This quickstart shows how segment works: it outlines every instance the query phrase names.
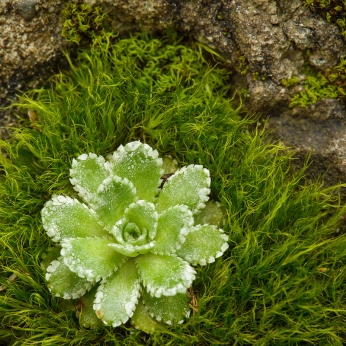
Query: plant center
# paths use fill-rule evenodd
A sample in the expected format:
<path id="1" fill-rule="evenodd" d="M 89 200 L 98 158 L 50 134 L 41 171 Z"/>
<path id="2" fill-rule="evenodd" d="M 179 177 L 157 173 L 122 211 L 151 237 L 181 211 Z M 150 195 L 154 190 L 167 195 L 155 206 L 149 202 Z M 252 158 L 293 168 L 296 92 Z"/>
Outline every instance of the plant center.
<path id="1" fill-rule="evenodd" d="M 128 222 L 124 228 L 122 234 L 124 242 L 131 243 L 129 244 L 136 245 L 141 245 L 146 243 L 147 233 L 148 233 L 146 228 L 140 228 L 136 223 L 132 222 Z"/>

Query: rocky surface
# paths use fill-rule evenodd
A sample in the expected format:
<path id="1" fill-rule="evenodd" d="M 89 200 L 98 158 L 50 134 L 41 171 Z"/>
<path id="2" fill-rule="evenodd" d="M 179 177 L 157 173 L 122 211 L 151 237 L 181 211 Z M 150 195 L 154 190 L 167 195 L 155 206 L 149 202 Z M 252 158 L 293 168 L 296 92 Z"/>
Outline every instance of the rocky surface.
<path id="1" fill-rule="evenodd" d="M 0 7 L 0 99 L 3 100 L 12 96 L 15 90 L 21 90 L 25 87 L 31 88 L 41 84 L 48 74 L 52 74 L 51 68 L 61 56 L 61 50 L 64 41 L 61 36 L 61 27 L 60 14 L 62 7 L 62 1 L 48 0 L 0 0 Z"/>
<path id="2" fill-rule="evenodd" d="M 296 169 L 301 169 L 307 156 L 309 156 L 312 162 L 307 171 L 307 176 L 312 179 L 324 176 L 325 185 L 329 186 L 337 184 L 341 182 L 346 182 L 346 123 L 344 106 L 334 99 L 325 99 L 317 103 L 306 108 L 298 108 L 291 111 L 287 111 L 277 117 L 273 117 L 269 118 L 266 126 L 273 134 L 275 138 L 294 148 L 296 152 L 296 157 L 301 160 L 295 160 L 294 165 Z M 346 191 L 344 191 L 345 196 L 346 198 Z"/>
<path id="3" fill-rule="evenodd" d="M 336 25 L 327 22 L 304 5 L 302 0 L 101 0 L 85 0 L 89 4 L 102 6 L 109 14 L 112 28 L 116 31 L 128 32 L 134 30 L 161 31 L 171 25 L 184 34 L 198 40 L 215 49 L 223 56 L 235 72 L 237 81 L 247 89 L 246 107 L 262 113 L 264 117 L 270 117 L 268 127 L 274 131 L 275 136 L 287 145 L 294 146 L 303 157 L 312 149 L 316 172 L 325 172 L 326 167 L 331 165 L 335 168 L 330 177 L 332 182 L 345 181 L 346 174 L 345 131 L 344 127 L 345 107 L 336 100 L 324 100 L 305 109 L 289 109 L 288 105 L 292 93 L 300 87 L 288 89 L 281 84 L 281 79 L 296 76 L 300 79 L 304 79 L 304 66 L 308 63 L 318 70 L 324 71 L 329 67 L 335 66 L 341 56 L 346 55 L 346 45 Z M 61 11 L 65 1 L 41 0 L 0 0 L 0 107 L 6 104 L 19 91 L 42 85 L 57 67 L 61 56 L 61 49 L 65 47 L 61 34 Z M 241 61 L 244 74 L 238 73 Z"/>

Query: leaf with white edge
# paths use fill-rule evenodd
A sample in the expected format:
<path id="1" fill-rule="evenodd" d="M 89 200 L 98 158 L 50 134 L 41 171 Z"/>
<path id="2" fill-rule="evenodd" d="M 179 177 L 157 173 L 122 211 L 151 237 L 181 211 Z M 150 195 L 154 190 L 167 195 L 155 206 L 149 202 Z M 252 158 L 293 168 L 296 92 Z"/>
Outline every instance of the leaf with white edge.
<path id="1" fill-rule="evenodd" d="M 157 233 L 155 238 L 156 244 L 153 252 L 161 254 L 165 254 L 174 253 L 185 242 L 185 238 L 189 231 L 189 228 L 193 226 L 194 222 L 193 216 L 191 212 L 186 205 L 178 205 L 170 208 L 161 214 L 159 216 L 157 229 Z"/>
<path id="2" fill-rule="evenodd" d="M 152 202 L 157 194 L 161 181 L 160 177 L 163 175 L 162 163 L 162 159 L 158 157 L 158 152 L 149 146 L 138 141 L 127 143 L 124 148 L 122 145 L 114 152 L 111 161 L 114 174 L 123 178 L 128 178 L 135 186 L 138 198 L 141 199 Z"/>
<path id="3" fill-rule="evenodd" d="M 115 327 L 127 322 L 128 319 L 131 318 L 134 312 L 140 296 L 140 287 L 138 274 L 136 266 L 133 260 L 129 259 L 110 277 L 102 281 L 96 294 L 93 307 L 98 317 L 106 324 Z"/>
<path id="4" fill-rule="evenodd" d="M 165 325 L 152 318 L 147 310 L 141 300 L 140 300 L 137 305 L 136 309 L 131 319 L 131 323 L 135 328 L 143 331 L 146 333 L 151 334 L 155 332 L 165 331 Z"/>
<path id="5" fill-rule="evenodd" d="M 111 172 L 109 168 L 109 163 L 106 163 L 104 158 L 93 153 L 83 154 L 78 157 L 77 160 L 73 159 L 72 163 L 72 167 L 70 170 L 70 175 L 71 177 L 70 181 L 74 188 L 83 199 L 83 200 L 87 202 L 91 202 L 95 196 L 99 186 L 105 179 L 111 175 Z"/>
<path id="6" fill-rule="evenodd" d="M 57 297 L 61 297 L 65 299 L 74 299 L 78 298 L 82 296 L 89 290 L 90 290 L 93 284 L 85 279 L 80 277 L 76 274 L 70 271 L 70 270 L 64 263 L 63 258 L 61 255 L 58 259 L 51 262 L 46 271 L 46 279 L 48 283 L 48 287 L 52 294 Z"/>
<path id="7" fill-rule="evenodd" d="M 144 291 L 142 296 L 143 302 L 151 317 L 170 325 L 183 323 L 185 319 L 190 316 L 190 309 L 188 305 L 190 298 L 187 293 L 178 293 L 173 296 L 163 296 L 159 298 L 153 297 L 148 293 Z"/>
<path id="8" fill-rule="evenodd" d="M 222 230 L 212 225 L 198 225 L 192 228 L 191 228 L 189 233 L 186 237 L 186 241 L 182 246 L 177 252 L 176 255 L 184 259 L 190 263 L 194 265 L 198 264 L 203 265 L 214 262 L 216 258 L 220 257 L 227 250 L 229 246 L 228 241 L 228 236 L 224 234 Z"/>
<path id="9" fill-rule="evenodd" d="M 155 245 L 155 241 L 153 241 L 153 242 L 141 245 L 123 244 L 115 244 L 113 243 L 108 245 L 114 249 L 119 253 L 129 257 L 136 257 L 141 254 L 147 254 Z"/>
<path id="10" fill-rule="evenodd" d="M 92 205 L 92 207 L 105 225 L 107 229 L 111 229 L 116 222 L 122 218 L 125 210 L 128 206 L 136 200 L 136 191 L 132 183 L 127 179 L 114 176 L 105 179 L 98 188 L 96 196 Z"/>
<path id="11" fill-rule="evenodd" d="M 103 229 L 103 228 L 99 223 L 99 219 L 95 212 L 90 209 L 84 204 L 80 203 L 78 200 L 63 196 L 56 196 L 46 203 L 41 212 L 42 218 L 43 226 L 47 234 L 55 242 L 59 241 L 63 238 L 90 237 L 94 236 L 98 237 L 109 236 L 109 233 Z"/>
<path id="12" fill-rule="evenodd" d="M 218 227 L 219 227 L 223 226 L 225 219 L 225 213 L 223 208 L 221 204 L 218 202 L 212 200 L 208 200 L 206 204 L 205 208 L 201 209 L 200 213 L 194 216 L 195 221 L 195 225 L 201 224 L 201 225 L 205 224 L 214 225 Z"/>
<path id="13" fill-rule="evenodd" d="M 80 277 L 85 278 L 89 281 L 96 282 L 111 275 L 113 271 L 117 270 L 126 259 L 126 257 L 117 252 L 112 248 L 108 246 L 112 241 L 112 239 L 106 238 L 76 238 L 74 239 L 63 239 L 61 244 L 62 246 L 61 254 L 64 258 L 65 264 L 69 267 L 72 272 L 77 273 Z"/>
<path id="14" fill-rule="evenodd" d="M 156 204 L 156 209 L 159 213 L 173 206 L 181 204 L 187 205 L 194 214 L 198 213 L 205 205 L 209 198 L 210 190 L 210 183 L 211 183 L 209 170 L 200 165 L 189 165 L 178 170 L 175 174 L 168 178 L 161 191 L 159 194 Z"/>
<path id="15" fill-rule="evenodd" d="M 145 255 L 139 256 L 134 259 L 137 265 L 140 276 L 145 287 L 150 294 L 158 298 L 163 295 L 168 296 L 172 296 L 178 293 L 184 293 L 194 280 L 196 272 L 189 264 L 180 258 L 173 255 L 161 255 L 149 253 Z"/>
<path id="16" fill-rule="evenodd" d="M 93 308 L 93 302 L 99 285 L 95 285 L 92 289 L 81 297 L 76 303 L 77 312 L 77 316 L 81 325 L 85 328 L 89 328 L 93 329 L 98 328 L 103 326 L 102 322 L 97 316 Z"/>

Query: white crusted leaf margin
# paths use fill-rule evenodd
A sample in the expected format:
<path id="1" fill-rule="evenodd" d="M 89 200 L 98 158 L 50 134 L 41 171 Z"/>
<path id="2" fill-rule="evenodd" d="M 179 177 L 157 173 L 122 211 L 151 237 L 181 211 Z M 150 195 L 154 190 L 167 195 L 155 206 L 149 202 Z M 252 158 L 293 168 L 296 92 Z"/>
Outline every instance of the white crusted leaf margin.
<path id="1" fill-rule="evenodd" d="M 159 254 L 166 254 L 175 253 L 182 245 L 185 241 L 186 237 L 189 232 L 189 229 L 193 226 L 194 222 L 193 214 L 186 205 L 177 205 L 166 210 L 161 214 L 159 216 L 157 229 L 157 233 L 155 239 L 156 243 L 155 247 L 152 252 Z"/>
<path id="2" fill-rule="evenodd" d="M 54 242 L 58 242 L 63 238 L 67 238 L 99 236 L 100 237 L 109 235 L 100 224 L 100 221 L 95 212 L 84 204 L 79 202 L 77 199 L 73 199 L 67 196 L 58 195 L 49 200 L 45 205 L 41 212 L 43 226 L 48 236 L 51 237 Z"/>
<path id="3" fill-rule="evenodd" d="M 113 243 L 107 245 L 111 247 L 114 249 L 114 250 L 123 255 L 130 257 L 136 257 L 141 254 L 147 254 L 155 245 L 155 241 L 142 245 L 134 245 L 136 246 L 129 244 L 115 244 Z"/>
<path id="4" fill-rule="evenodd" d="M 189 233 L 186 237 L 186 241 L 176 253 L 177 255 L 193 265 L 197 265 L 198 264 L 203 266 L 209 263 L 215 262 L 215 259 L 222 256 L 229 247 L 228 241 L 228 237 L 222 229 L 218 229 L 215 225 L 198 225 L 191 228 Z"/>
<path id="5" fill-rule="evenodd" d="M 92 288 L 94 282 L 90 282 L 85 279 L 81 278 L 76 274 L 70 271 L 68 267 L 64 263 L 63 258 L 61 255 L 57 260 L 53 260 L 47 268 L 45 277 L 48 284 L 48 287 L 52 294 L 57 297 L 61 297 L 65 299 L 75 299 L 79 298 Z"/>
<path id="6" fill-rule="evenodd" d="M 140 296 L 140 285 L 136 266 L 133 260 L 129 259 L 111 276 L 101 282 L 96 294 L 93 306 L 97 316 L 102 319 L 103 323 L 115 327 L 127 322 L 133 315 Z"/>
<path id="7" fill-rule="evenodd" d="M 168 178 L 159 194 L 156 204 L 156 210 L 160 213 L 173 206 L 181 204 L 187 205 L 193 214 L 197 214 L 201 209 L 205 207 L 205 204 L 209 199 L 211 179 L 209 170 L 200 165 L 189 165 L 180 169 L 173 175 Z"/>
<path id="8" fill-rule="evenodd" d="M 92 202 L 95 197 L 97 190 L 99 186 L 111 173 L 110 166 L 108 162 L 106 162 L 103 156 L 98 156 L 93 153 L 86 154 L 84 153 L 77 158 L 72 160 L 72 167 L 70 170 L 70 181 L 73 186 L 74 190 L 78 193 L 81 198 L 88 203 Z"/>
<path id="9" fill-rule="evenodd" d="M 150 316 L 161 322 L 161 321 L 169 325 L 184 323 L 184 319 L 190 317 L 190 308 L 188 305 L 190 298 L 187 293 L 178 293 L 173 296 L 162 296 L 158 298 L 152 296 L 144 290 L 143 293 L 143 302 L 147 311 L 149 312 Z"/>
<path id="10" fill-rule="evenodd" d="M 76 273 L 80 277 L 92 282 L 98 281 L 111 275 L 113 271 L 117 270 L 126 259 L 126 257 L 117 252 L 107 245 L 113 240 L 110 238 L 68 238 L 62 240 L 61 245 L 62 247 L 61 254 L 64 258 L 64 262 L 72 272 Z"/>
<path id="11" fill-rule="evenodd" d="M 139 256 L 134 259 L 138 269 L 139 274 L 146 289 L 151 295 L 158 298 L 162 296 L 173 296 L 177 293 L 184 293 L 191 284 L 195 278 L 196 272 L 189 264 L 180 258 L 174 255 L 161 255 L 149 253 L 150 254 Z"/>
<path id="12" fill-rule="evenodd" d="M 163 174 L 163 164 L 162 159 L 158 157 L 158 152 L 150 147 L 149 145 L 136 141 L 128 143 L 124 146 L 119 146 L 117 150 L 113 153 L 110 160 L 112 169 L 114 174 L 124 178 L 125 177 L 132 181 L 136 188 L 138 198 L 151 202 L 154 201 L 155 197 L 158 193 L 158 189 L 161 183 L 161 177 Z"/>
<path id="13" fill-rule="evenodd" d="M 131 203 L 135 202 L 137 198 L 136 195 L 136 190 L 133 184 L 126 178 L 122 178 L 112 175 L 114 176 L 107 177 L 100 185 L 97 190 L 93 203 L 90 204 L 95 211 L 106 228 L 109 231 L 115 223 L 121 219 L 124 213 Z"/>

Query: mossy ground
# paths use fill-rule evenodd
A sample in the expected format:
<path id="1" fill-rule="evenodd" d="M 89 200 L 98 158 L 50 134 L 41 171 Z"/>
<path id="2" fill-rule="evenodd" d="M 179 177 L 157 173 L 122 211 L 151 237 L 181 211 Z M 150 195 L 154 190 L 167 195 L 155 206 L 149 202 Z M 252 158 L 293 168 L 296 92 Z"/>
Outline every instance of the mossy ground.
<path id="1" fill-rule="evenodd" d="M 66 3 L 65 7 L 62 12 L 63 20 L 62 32 L 62 36 L 66 39 L 67 42 L 74 43 L 78 44 L 88 42 L 92 38 L 104 32 L 105 21 L 109 15 L 105 12 L 103 12 L 101 8 L 97 6 L 93 7 L 84 3 Z"/>
<path id="2" fill-rule="evenodd" d="M 239 116 L 239 110 L 226 95 L 228 72 L 217 65 L 211 66 L 204 60 L 201 47 L 197 45 L 190 47 L 180 44 L 173 35 L 159 40 L 140 34 L 121 40 L 105 35 L 96 38 L 90 50 L 83 50 L 75 61 L 70 61 L 70 70 L 52 77 L 50 89 L 40 89 L 22 95 L 16 107 L 22 115 L 30 109 L 31 120 L 15 131 L 8 142 L 1 141 L 0 212 L 0 322 L 0 343 L 6 345 L 277 345 L 343 345 L 346 340 L 346 235 L 337 231 L 345 207 L 341 207 L 336 188 L 323 189 L 319 183 L 301 185 L 302 172 L 296 175 L 290 174 L 289 165 L 293 158 L 286 149 L 268 142 L 261 132 L 250 133 L 247 126 L 255 124 L 253 120 Z M 70 303 L 51 296 L 44 278 L 44 270 L 40 267 L 41 258 L 51 244 L 42 227 L 40 212 L 44 204 L 54 194 L 72 194 L 68 176 L 72 159 L 85 152 L 92 152 L 105 156 L 119 146 L 133 140 L 144 141 L 161 152 L 173 155 L 181 165 L 201 164 L 210 170 L 212 179 L 212 198 L 220 200 L 226 211 L 225 230 L 230 238 L 230 250 L 213 264 L 198 269 L 198 278 L 193 285 L 199 308 L 185 324 L 167 328 L 166 332 L 148 335 L 127 324 L 118 328 L 102 327 L 91 331 L 80 326 L 74 310 L 82 308 L 74 300 Z"/>

